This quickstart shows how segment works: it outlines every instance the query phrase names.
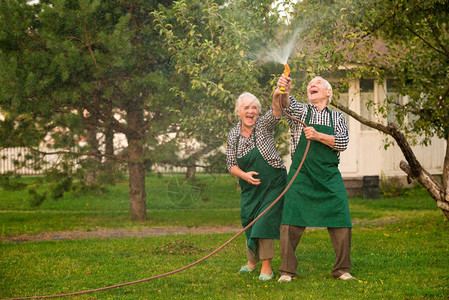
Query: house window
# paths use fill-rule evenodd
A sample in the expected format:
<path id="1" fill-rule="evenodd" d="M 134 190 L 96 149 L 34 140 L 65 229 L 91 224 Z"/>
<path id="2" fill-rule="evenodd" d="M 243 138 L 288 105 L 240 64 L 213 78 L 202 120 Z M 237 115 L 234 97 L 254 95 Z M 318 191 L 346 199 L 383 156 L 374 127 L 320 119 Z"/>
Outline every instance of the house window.
<path id="1" fill-rule="evenodd" d="M 400 89 L 397 80 L 391 79 L 387 79 L 386 84 L 386 89 L 387 89 L 386 93 L 387 97 L 390 102 L 389 106 L 392 108 L 388 111 L 387 119 L 387 123 L 396 122 L 395 114 L 393 110 L 394 110 L 394 108 L 405 103 L 402 95 L 400 93 Z"/>
<path id="2" fill-rule="evenodd" d="M 375 113 L 374 104 L 375 100 L 374 95 L 374 79 L 360 79 L 360 112 L 362 116 L 370 120 L 375 120 Z M 371 131 L 375 129 L 365 125 L 361 124 L 361 131 Z"/>
<path id="3" fill-rule="evenodd" d="M 409 102 L 410 100 L 408 95 L 403 96 L 401 92 L 401 87 L 398 81 L 394 79 L 387 79 L 386 83 L 386 87 L 387 91 L 386 94 L 390 101 L 390 107 L 394 109 L 395 107 L 399 106 L 403 106 Z M 408 112 L 406 116 L 405 122 L 411 124 L 419 118 L 415 114 Z M 393 111 L 388 112 L 387 120 L 389 123 L 392 122 L 398 123 L 398 122 Z"/>

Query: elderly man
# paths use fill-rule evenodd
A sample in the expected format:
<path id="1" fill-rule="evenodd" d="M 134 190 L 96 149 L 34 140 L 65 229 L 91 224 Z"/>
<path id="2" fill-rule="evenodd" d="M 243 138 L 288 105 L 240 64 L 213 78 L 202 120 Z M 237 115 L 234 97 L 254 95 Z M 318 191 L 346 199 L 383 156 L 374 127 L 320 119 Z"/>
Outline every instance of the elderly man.
<path id="1" fill-rule="evenodd" d="M 351 230 L 352 226 L 349 209 L 348 198 L 338 166 L 339 162 L 339 152 L 346 149 L 349 141 L 348 127 L 344 116 L 339 112 L 330 110 L 328 106 L 332 95 L 332 88 L 328 81 L 320 77 L 312 79 L 307 87 L 308 104 L 298 103 L 289 93 L 291 85 L 291 79 L 283 74 L 278 82 L 278 86 L 273 97 L 273 115 L 278 118 L 282 115 L 280 102 L 285 109 L 286 114 L 302 121 L 306 126 L 299 122 L 287 117 L 291 132 L 291 146 L 292 162 L 288 176 L 288 183 L 296 171 L 304 154 L 308 140 L 311 142 L 308 155 L 297 177 L 284 197 L 284 205 L 280 231 L 280 243 L 282 262 L 279 272 L 281 276 L 278 282 L 290 282 L 297 274 L 298 259 L 295 254 L 296 248 L 306 227 L 327 227 L 336 257 L 332 276 L 343 280 L 356 279 L 349 274 L 350 266 Z M 281 93 L 281 88 L 285 88 L 285 93 Z"/>

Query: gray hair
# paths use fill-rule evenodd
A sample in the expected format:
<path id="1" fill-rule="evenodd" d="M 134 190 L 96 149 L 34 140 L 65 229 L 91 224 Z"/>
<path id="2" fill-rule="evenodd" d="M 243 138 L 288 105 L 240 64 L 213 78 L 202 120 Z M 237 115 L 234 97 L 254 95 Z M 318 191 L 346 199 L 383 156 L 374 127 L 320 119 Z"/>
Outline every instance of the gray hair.
<path id="1" fill-rule="evenodd" d="M 252 94 L 248 92 L 244 92 L 238 97 L 236 103 L 234 113 L 238 115 L 238 112 L 244 100 L 248 100 L 252 101 L 249 103 L 254 104 L 252 103 L 256 104 L 259 114 L 261 110 L 261 104 L 257 97 Z"/>
<path id="2" fill-rule="evenodd" d="M 314 80 L 319 80 L 323 82 L 328 90 L 331 90 L 331 95 L 330 95 L 327 103 L 328 105 L 331 101 L 333 93 L 333 90 L 331 85 L 327 80 L 320 76 L 317 76 L 313 78 L 310 82 Z"/>

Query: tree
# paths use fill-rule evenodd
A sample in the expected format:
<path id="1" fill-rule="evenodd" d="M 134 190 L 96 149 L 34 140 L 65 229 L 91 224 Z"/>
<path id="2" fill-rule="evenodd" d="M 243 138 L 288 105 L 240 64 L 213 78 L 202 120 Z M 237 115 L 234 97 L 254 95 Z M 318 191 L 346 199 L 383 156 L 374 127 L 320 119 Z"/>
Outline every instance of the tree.
<path id="1" fill-rule="evenodd" d="M 0 9 L 0 67 L 2 71 L 0 76 L 2 95 L 0 99 L 0 109 L 5 118 L 1 127 L 2 145 L 18 144 L 35 149 L 47 134 L 51 132 L 55 147 L 62 150 L 59 154 L 81 154 L 93 157 L 104 156 L 95 145 L 95 133 L 100 131 L 121 133 L 125 135 L 128 143 L 125 156 L 112 155 L 109 143 L 108 156 L 127 164 L 129 174 L 130 196 L 130 215 L 132 219 L 142 221 L 146 215 L 144 148 L 146 141 L 165 131 L 174 116 L 173 112 L 178 104 L 166 89 L 171 71 L 168 57 L 161 46 L 159 35 L 153 30 L 151 12 L 160 4 L 168 4 L 172 1 L 146 1 L 142 0 L 128 1 L 44 1 L 31 5 L 24 0 L 2 1 Z M 92 152 L 75 153 L 71 150 L 79 136 L 84 135 L 87 130 Z"/>
<path id="2" fill-rule="evenodd" d="M 184 84 L 174 85 L 171 89 L 184 103 L 185 112 L 177 122 L 177 141 L 186 144 L 193 138 L 200 143 L 201 147 L 193 151 L 186 157 L 178 159 L 176 163 L 187 166 L 190 171 L 196 166 L 199 158 L 208 155 L 223 144 L 229 131 L 235 124 L 233 113 L 236 98 L 246 90 L 260 98 L 264 110 L 271 106 L 272 72 L 281 72 L 283 66 L 278 64 L 276 69 L 269 70 L 260 67 L 257 54 L 264 42 L 276 43 L 276 29 L 281 25 L 277 7 L 272 5 L 274 1 L 248 1 L 228 2 L 207 0 L 205 1 L 178 1 L 171 7 L 153 13 L 156 26 L 164 40 L 167 48 L 170 52 L 177 71 L 182 77 Z M 264 37 L 266 32 L 270 33 L 268 37 Z M 187 177 L 193 176 L 188 172 Z"/>
<path id="3" fill-rule="evenodd" d="M 325 71 L 337 71 L 340 67 L 352 65 L 356 67 L 346 69 L 345 75 L 349 78 L 371 77 L 381 81 L 390 76 L 396 79 L 398 93 L 403 96 L 408 95 L 410 101 L 403 103 L 396 97 L 387 98 L 385 102 L 375 107 L 379 119 L 369 120 L 352 111 L 337 101 L 331 103 L 364 124 L 393 137 L 403 153 L 406 160 L 401 162 L 400 167 L 408 176 L 409 181 L 415 180 L 423 185 L 449 219 L 449 148 L 446 148 L 443 170 L 443 179 L 441 183 L 430 175 L 421 165 L 414 154 L 411 145 L 417 142 L 427 145 L 433 135 L 448 141 L 449 127 L 449 71 L 449 34 L 448 30 L 449 10 L 449 1 L 368 1 L 364 0 L 350 1 L 303 1 L 296 5 L 295 15 L 305 28 L 301 36 L 301 42 L 298 46 L 299 54 L 294 63 L 308 76 Z M 314 18 L 318 7 L 322 13 L 322 18 Z M 387 123 L 387 115 L 394 116 L 394 122 Z M 384 52 L 375 46 L 380 44 L 383 46 Z"/>
<path id="4" fill-rule="evenodd" d="M 170 162 L 181 143 L 195 138 L 203 147 L 185 159 L 176 159 L 175 163 L 191 166 L 201 157 L 222 145 L 229 130 L 234 123 L 232 112 L 236 97 L 244 91 L 250 91 L 261 98 L 262 102 L 269 103 L 270 88 L 266 89 L 266 83 L 273 77 L 259 72 L 255 61 L 248 59 L 250 44 L 263 30 L 276 28 L 279 19 L 269 1 L 244 1 L 236 3 L 225 3 L 221 1 L 178 1 L 170 8 L 171 1 L 80 1 L 70 0 L 44 1 L 31 5 L 24 0 L 13 0 L 0 3 L 0 59 L 2 71 L 0 75 L 1 88 L 0 109 L 5 117 L 1 127 L 2 145 L 20 144 L 35 150 L 44 137 L 50 132 L 58 154 L 85 156 L 92 158 L 104 157 L 127 165 L 130 178 L 130 214 L 132 219 L 143 220 L 146 214 L 145 166 L 164 161 Z M 111 132 L 125 134 L 128 145 L 124 152 L 112 154 L 110 144 Z M 85 152 L 71 151 L 79 136 L 87 136 L 89 144 Z M 107 153 L 102 150 L 96 138 L 101 131 L 108 135 Z M 175 134 L 176 139 L 170 139 L 169 134 Z"/>

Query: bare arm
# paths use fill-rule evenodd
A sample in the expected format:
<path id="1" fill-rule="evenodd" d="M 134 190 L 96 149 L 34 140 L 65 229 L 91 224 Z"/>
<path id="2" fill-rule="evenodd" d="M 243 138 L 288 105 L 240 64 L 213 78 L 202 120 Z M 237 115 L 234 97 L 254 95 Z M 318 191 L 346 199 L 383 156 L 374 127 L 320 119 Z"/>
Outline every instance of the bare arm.
<path id="1" fill-rule="evenodd" d="M 286 76 L 285 74 L 282 74 L 278 81 L 278 86 L 273 95 L 272 107 L 273 109 L 273 115 L 277 118 L 281 117 L 282 116 L 282 112 L 281 108 L 279 104 L 280 99 L 282 99 L 282 104 L 284 108 L 289 107 L 290 103 L 289 94 L 289 92 L 291 88 L 291 78 Z M 282 95 L 280 89 L 281 87 L 285 87 L 285 91 Z"/>
<path id="2" fill-rule="evenodd" d="M 254 171 L 246 172 L 245 172 L 238 167 L 239 166 L 233 166 L 229 171 L 231 174 L 251 184 L 255 185 L 259 185 L 261 180 L 253 177 L 254 175 L 258 175 L 258 173 Z"/>

